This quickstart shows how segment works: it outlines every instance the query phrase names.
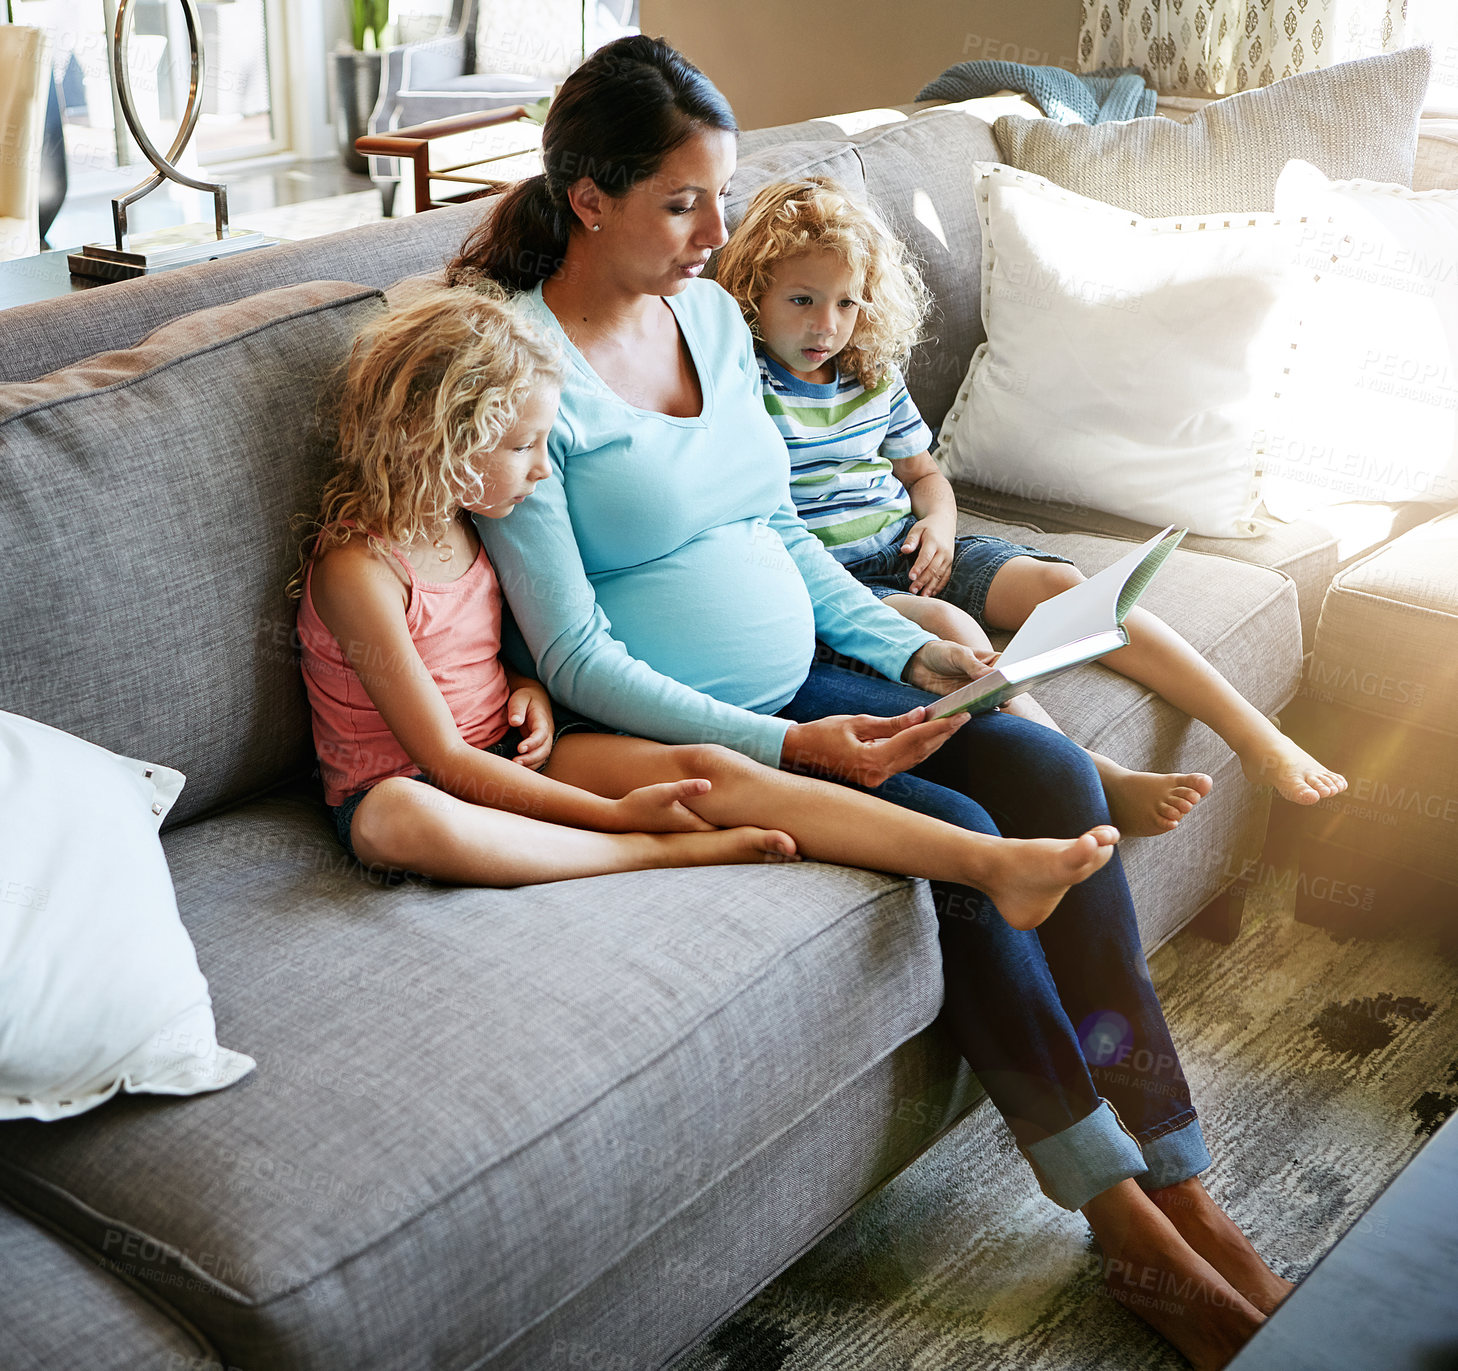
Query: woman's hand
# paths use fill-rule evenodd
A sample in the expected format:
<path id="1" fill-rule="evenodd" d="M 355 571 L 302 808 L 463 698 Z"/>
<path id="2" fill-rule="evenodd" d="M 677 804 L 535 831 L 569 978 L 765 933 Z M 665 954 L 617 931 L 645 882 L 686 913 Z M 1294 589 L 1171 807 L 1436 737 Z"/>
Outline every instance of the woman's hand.
<path id="1" fill-rule="evenodd" d="M 553 744 L 553 716 L 550 698 L 546 689 L 540 682 L 517 676 L 518 683 L 507 701 L 508 722 L 522 733 L 522 741 L 517 755 L 511 759 L 515 763 L 537 770 L 548 760 Z"/>
<path id="2" fill-rule="evenodd" d="M 950 518 L 938 514 L 922 518 L 912 525 L 901 547 L 903 554 L 916 557 L 909 575 L 910 593 L 933 597 L 944 588 L 949 578 L 955 547 L 956 520 L 954 512 Z"/>
<path id="3" fill-rule="evenodd" d="M 945 695 L 992 671 L 997 654 L 982 655 L 961 644 L 943 640 L 932 640 L 914 653 L 903 670 L 903 681 L 931 693 Z"/>
<path id="4" fill-rule="evenodd" d="M 709 780 L 700 778 L 643 786 L 629 792 L 620 799 L 610 802 L 610 817 L 603 831 L 614 832 L 679 832 L 712 831 L 716 826 L 702 819 L 687 806 L 693 798 L 707 793 L 712 786 Z"/>
<path id="5" fill-rule="evenodd" d="M 808 723 L 791 724 L 782 748 L 780 767 L 817 776 L 830 776 L 874 789 L 896 774 L 917 765 L 941 746 L 968 719 L 965 713 L 927 722 L 925 707 L 920 706 L 900 716 L 889 718 L 866 715 L 836 715 Z"/>

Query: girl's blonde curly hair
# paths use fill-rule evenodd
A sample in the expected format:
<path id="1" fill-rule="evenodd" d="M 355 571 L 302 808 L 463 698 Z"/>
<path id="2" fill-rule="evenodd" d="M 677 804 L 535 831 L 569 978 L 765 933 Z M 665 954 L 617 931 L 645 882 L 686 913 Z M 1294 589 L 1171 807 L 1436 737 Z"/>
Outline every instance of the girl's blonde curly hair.
<path id="1" fill-rule="evenodd" d="M 836 358 L 837 365 L 867 387 L 877 384 L 893 365 L 902 365 L 917 342 L 930 307 L 930 296 L 905 246 L 872 209 L 851 199 L 836 182 L 822 176 L 768 184 L 753 197 L 743 219 L 718 257 L 715 280 L 735 298 L 757 339 L 759 306 L 779 262 L 814 249 L 832 250 L 852 273 L 852 296 L 862 310 L 850 342 Z"/>
<path id="2" fill-rule="evenodd" d="M 557 347 L 535 329 L 502 289 L 485 281 L 471 288 L 429 287 L 360 330 L 344 369 L 341 394 L 335 407 L 337 455 L 335 470 L 323 488 L 317 517 L 300 516 L 310 529 L 301 549 L 300 566 L 286 589 L 292 599 L 302 596 L 304 568 L 311 559 L 350 540 L 353 524 L 375 552 L 387 556 L 390 544 L 407 545 L 423 535 L 436 541 L 460 508 L 482 497 L 486 473 L 481 460 L 517 422 L 523 400 L 536 384 L 560 382 L 563 361 Z"/>

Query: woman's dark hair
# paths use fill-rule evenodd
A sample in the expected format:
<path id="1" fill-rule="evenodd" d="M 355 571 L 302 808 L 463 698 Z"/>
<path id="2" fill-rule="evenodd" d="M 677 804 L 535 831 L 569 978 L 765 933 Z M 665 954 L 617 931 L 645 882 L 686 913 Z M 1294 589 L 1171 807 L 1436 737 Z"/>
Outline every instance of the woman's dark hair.
<path id="1" fill-rule="evenodd" d="M 526 290 L 557 272 L 564 257 L 574 217 L 566 195 L 569 187 L 586 176 L 604 193 L 617 198 L 657 171 L 666 156 L 702 128 L 738 132 L 731 108 L 713 83 L 663 39 L 633 34 L 603 46 L 569 75 L 547 111 L 542 140 L 544 173 L 521 181 L 497 201 L 491 215 L 471 233 L 447 269 L 447 280 L 454 284 L 480 273 L 513 290 Z"/>

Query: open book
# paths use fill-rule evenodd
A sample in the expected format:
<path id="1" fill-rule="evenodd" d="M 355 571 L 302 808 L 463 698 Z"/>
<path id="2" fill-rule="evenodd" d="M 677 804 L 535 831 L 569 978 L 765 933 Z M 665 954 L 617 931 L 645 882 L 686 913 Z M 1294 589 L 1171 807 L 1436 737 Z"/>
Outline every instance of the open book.
<path id="1" fill-rule="evenodd" d="M 1187 531 L 1170 526 L 1101 572 L 1036 606 L 1001 654 L 993 671 L 949 694 L 931 708 L 929 718 L 940 718 L 958 712 L 984 712 L 1031 688 L 1034 684 L 1128 644 L 1123 622 L 1169 554 L 1177 547 Z"/>

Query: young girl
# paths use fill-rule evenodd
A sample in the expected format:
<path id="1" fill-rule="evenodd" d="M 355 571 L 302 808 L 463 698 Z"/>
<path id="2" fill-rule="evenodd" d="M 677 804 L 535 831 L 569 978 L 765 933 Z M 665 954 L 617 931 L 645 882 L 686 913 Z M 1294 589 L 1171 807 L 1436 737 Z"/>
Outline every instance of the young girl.
<path id="1" fill-rule="evenodd" d="M 550 473 L 545 444 L 558 408 L 559 358 L 498 290 L 432 289 L 367 329 L 352 350 L 341 405 L 338 470 L 325 487 L 318 523 L 292 591 L 300 596 L 299 631 L 321 772 L 341 844 L 367 866 L 409 870 L 451 882 L 509 886 L 633 869 L 810 857 L 976 885 L 1014 927 L 1031 928 L 1048 916 L 1066 889 L 1106 863 L 1119 834 L 1105 824 L 1075 839 L 1017 841 L 973 833 L 837 785 L 775 771 L 715 746 L 672 747 L 591 729 L 582 719 L 555 729 L 545 688 L 500 663 L 500 588 L 468 516 L 503 519 Z"/>
<path id="2" fill-rule="evenodd" d="M 933 437 L 909 398 L 899 367 L 916 341 L 930 300 L 904 248 L 877 217 L 824 177 L 767 185 L 757 194 L 718 260 L 717 281 L 735 297 L 756 339 L 764 401 L 790 448 L 792 494 L 800 515 L 848 571 L 902 614 L 943 639 L 961 642 L 988 661 L 993 651 L 982 625 L 1003 631 L 1019 628 L 1035 605 L 1084 579 L 1066 558 L 991 536 L 956 537 L 957 509 L 952 489 L 927 450 Z M 1346 789 L 1346 781 L 1287 739 L 1175 632 L 1146 610 L 1136 608 L 1128 617 L 1129 646 L 1101 660 L 1211 727 L 1235 752 L 1249 781 L 1272 784 L 1285 799 L 1308 805 Z M 1168 833 L 1212 788 L 1209 776 L 1135 772 L 1093 753 L 1114 820 L 1125 834 Z M 1011 710 L 1057 727 L 1026 695 Z"/>

